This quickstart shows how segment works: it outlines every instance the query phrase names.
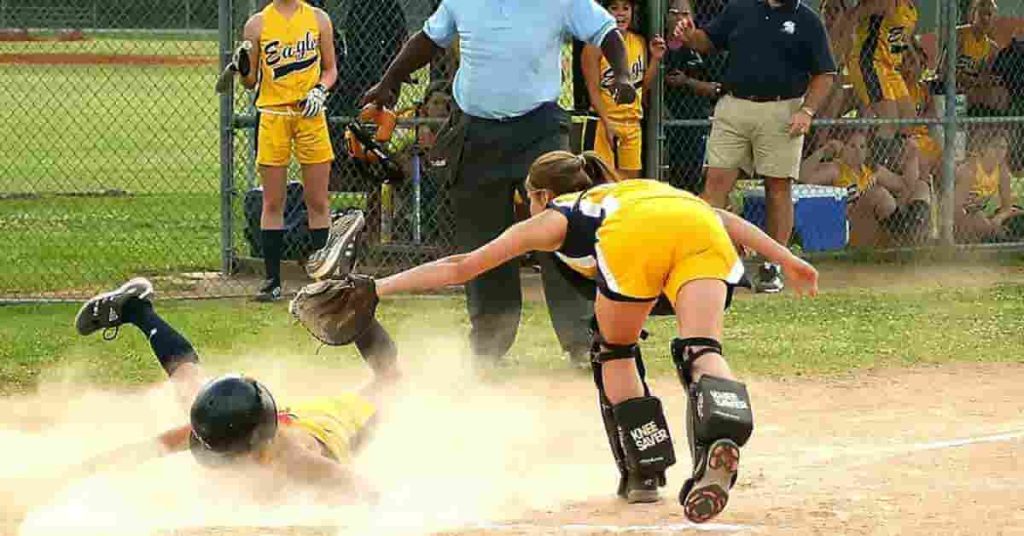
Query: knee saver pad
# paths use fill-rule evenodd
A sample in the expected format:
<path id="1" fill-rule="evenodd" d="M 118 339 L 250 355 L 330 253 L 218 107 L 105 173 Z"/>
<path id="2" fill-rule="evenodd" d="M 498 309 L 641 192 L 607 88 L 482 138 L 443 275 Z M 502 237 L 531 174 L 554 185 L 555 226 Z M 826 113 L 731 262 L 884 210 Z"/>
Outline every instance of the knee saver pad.
<path id="1" fill-rule="evenodd" d="M 656 397 L 646 396 L 627 400 L 613 406 L 612 410 L 618 429 L 628 468 L 632 472 L 643 475 L 663 476 L 666 469 L 675 463 L 674 448 L 660 400 Z"/>
<path id="2" fill-rule="evenodd" d="M 742 447 L 748 440 L 753 430 L 753 416 L 748 393 L 744 383 L 711 376 L 705 374 L 688 389 L 690 400 L 689 408 L 692 425 L 692 441 L 697 445 L 708 445 L 720 439 L 729 439 Z"/>

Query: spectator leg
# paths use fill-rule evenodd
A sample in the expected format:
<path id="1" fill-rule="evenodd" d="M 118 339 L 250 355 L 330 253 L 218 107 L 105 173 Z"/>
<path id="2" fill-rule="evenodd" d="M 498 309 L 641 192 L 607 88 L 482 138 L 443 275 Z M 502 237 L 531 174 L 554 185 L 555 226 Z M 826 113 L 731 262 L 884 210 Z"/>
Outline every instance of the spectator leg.
<path id="1" fill-rule="evenodd" d="M 465 285 L 468 312 L 471 324 L 470 340 L 472 352 L 477 359 L 497 361 L 504 357 L 514 341 L 517 333 L 521 311 L 521 292 L 519 272 L 520 259 L 513 259 L 507 263 L 479 276 Z M 505 181 L 483 184 L 472 181 L 460 180 L 451 192 L 456 226 L 455 240 L 458 251 L 465 253 L 484 245 L 514 223 L 512 183 Z"/>
<path id="2" fill-rule="evenodd" d="M 732 169 L 709 167 L 706 173 L 706 180 L 701 197 L 713 206 L 719 208 L 726 208 L 728 201 L 728 196 L 731 192 L 735 184 L 738 174 L 738 170 Z"/>
<path id="3" fill-rule="evenodd" d="M 590 318 L 593 314 L 593 302 L 582 295 L 571 286 L 555 265 L 556 260 L 553 254 L 537 252 L 536 257 L 540 265 L 545 298 L 551 320 L 562 350 L 575 358 L 586 360 L 590 340 L 588 330 Z"/>
<path id="4" fill-rule="evenodd" d="M 766 221 L 767 233 L 780 244 L 788 245 L 792 233 L 794 221 L 794 208 L 791 193 L 792 189 L 791 178 L 776 178 L 766 177 L 764 181 L 766 193 Z"/>

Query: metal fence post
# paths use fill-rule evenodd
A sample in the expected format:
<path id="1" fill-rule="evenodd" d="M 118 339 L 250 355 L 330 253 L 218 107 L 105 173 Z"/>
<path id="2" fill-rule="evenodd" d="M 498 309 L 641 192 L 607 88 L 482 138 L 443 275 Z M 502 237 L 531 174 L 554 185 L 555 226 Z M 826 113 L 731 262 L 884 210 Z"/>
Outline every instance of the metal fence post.
<path id="1" fill-rule="evenodd" d="M 947 76 L 945 82 L 945 106 L 943 122 L 944 143 L 940 222 L 940 240 L 945 245 L 954 245 L 953 225 L 954 213 L 955 171 L 955 144 L 959 124 L 957 116 L 956 91 L 956 76 Z M 945 68 L 946 73 L 956 73 L 957 37 L 957 0 L 944 0 L 945 16 L 942 21 L 946 44 Z"/>
<path id="2" fill-rule="evenodd" d="M 221 179 L 220 183 L 221 235 L 221 270 L 224 275 L 230 274 L 233 270 L 234 253 L 233 242 L 233 222 L 232 213 L 234 162 L 234 134 L 233 123 L 234 91 L 228 91 L 220 96 L 220 165 Z M 231 0 L 219 0 L 219 39 L 220 69 L 224 68 L 230 61 L 232 50 L 233 12 Z"/>
<path id="3" fill-rule="evenodd" d="M 649 178 L 661 180 L 662 174 L 662 155 L 664 138 L 663 131 L 663 91 L 662 87 L 664 70 L 663 65 L 659 65 L 658 73 L 654 82 L 651 86 L 651 92 L 644 139 L 654 141 L 646 143 L 645 167 Z M 649 22 L 647 30 L 650 36 L 663 34 L 665 6 L 664 8 L 664 0 L 656 0 L 648 3 L 647 17 Z"/>

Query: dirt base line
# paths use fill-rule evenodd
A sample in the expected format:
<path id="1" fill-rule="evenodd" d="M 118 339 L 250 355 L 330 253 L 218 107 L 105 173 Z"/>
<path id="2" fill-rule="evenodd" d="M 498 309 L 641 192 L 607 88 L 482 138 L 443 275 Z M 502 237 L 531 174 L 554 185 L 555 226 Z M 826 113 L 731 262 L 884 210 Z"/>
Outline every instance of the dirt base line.
<path id="1" fill-rule="evenodd" d="M 65 53 L 58 54 L 40 53 L 12 53 L 0 55 L 0 64 L 64 65 L 128 65 L 132 66 L 145 65 L 182 66 L 214 65 L 218 62 L 216 57 L 194 56 L 138 55 L 123 54 Z"/>

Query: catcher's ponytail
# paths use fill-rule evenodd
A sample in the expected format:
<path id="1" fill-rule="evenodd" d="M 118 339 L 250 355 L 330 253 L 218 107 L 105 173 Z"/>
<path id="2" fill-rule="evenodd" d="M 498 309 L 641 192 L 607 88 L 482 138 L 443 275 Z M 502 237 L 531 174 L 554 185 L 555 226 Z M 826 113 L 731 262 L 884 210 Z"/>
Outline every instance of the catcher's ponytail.
<path id="1" fill-rule="evenodd" d="M 552 151 L 541 156 L 531 165 L 526 183 L 527 190 L 548 190 L 558 195 L 583 191 L 595 185 L 618 181 L 619 177 L 595 152 L 588 151 L 578 155 L 565 151 Z"/>

